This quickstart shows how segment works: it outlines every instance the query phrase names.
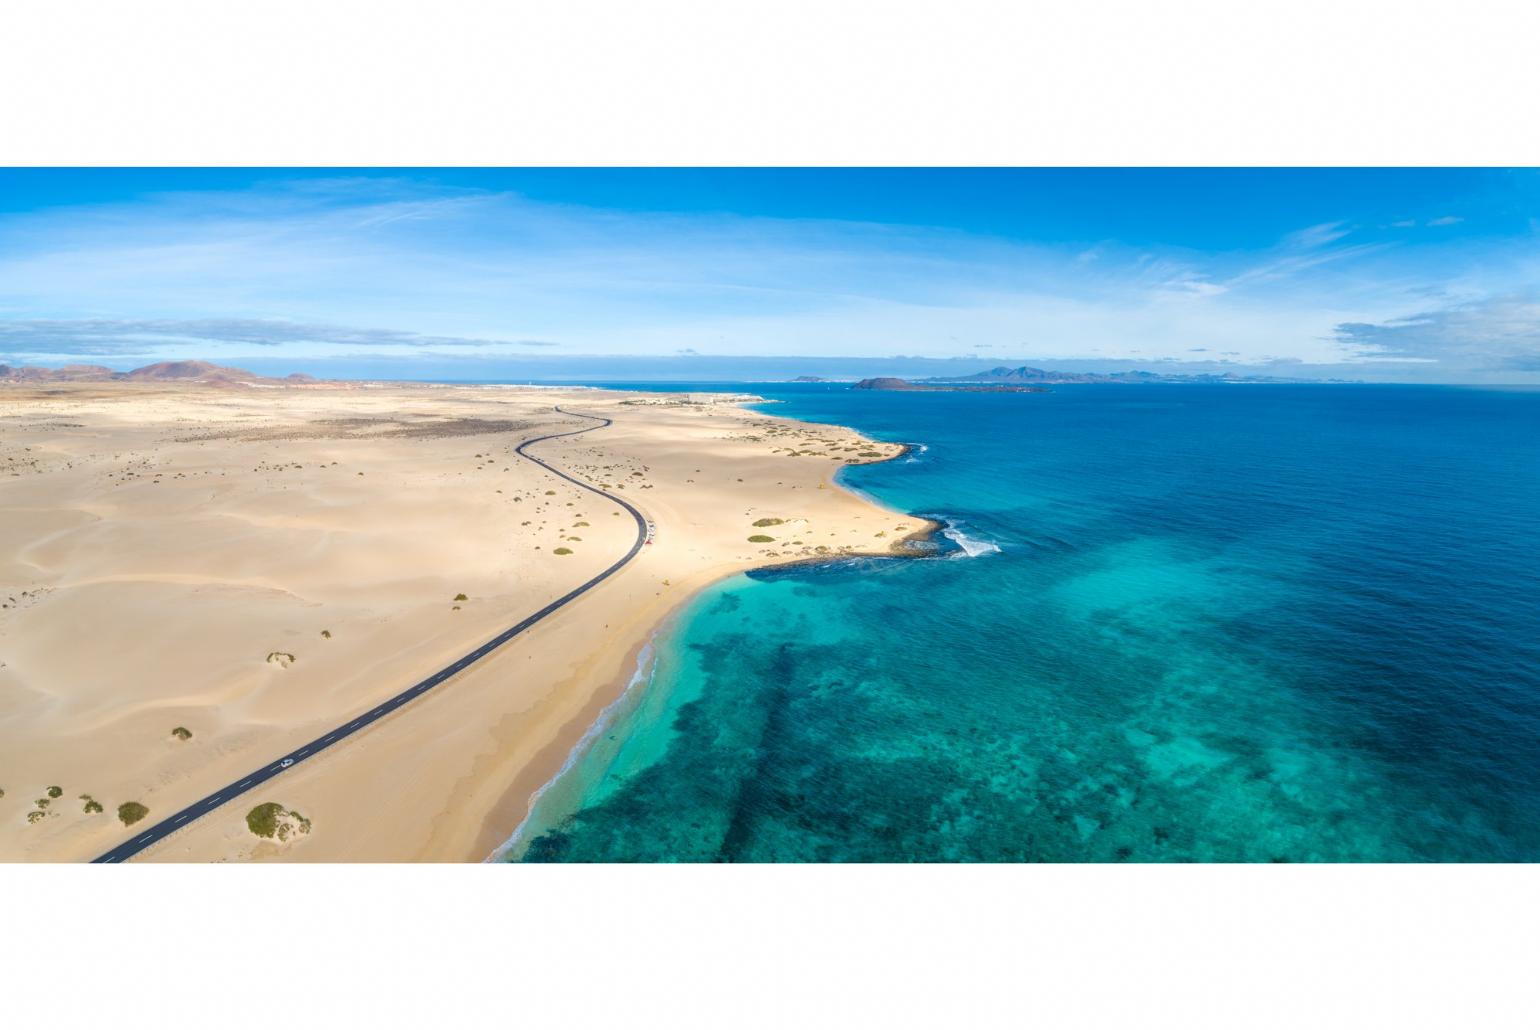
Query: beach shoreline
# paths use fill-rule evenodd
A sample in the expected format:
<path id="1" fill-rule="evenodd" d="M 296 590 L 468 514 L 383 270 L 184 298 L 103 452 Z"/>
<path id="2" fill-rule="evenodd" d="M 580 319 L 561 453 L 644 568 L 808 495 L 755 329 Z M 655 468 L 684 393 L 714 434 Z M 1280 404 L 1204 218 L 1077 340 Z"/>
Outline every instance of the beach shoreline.
<path id="1" fill-rule="evenodd" d="M 531 790 L 527 782 L 552 767 L 549 761 L 533 763 L 526 768 L 527 775 L 509 787 L 498 812 L 489 816 L 485 834 L 495 834 L 497 825 L 508 826 L 507 821 L 496 822 L 498 813 L 523 811 L 514 825 L 503 831 L 501 839 L 484 855 L 483 862 L 501 862 L 517 843 L 543 794 L 583 759 L 595 733 L 602 729 L 604 720 L 631 690 L 648 690 L 643 664 L 656 662 L 656 653 L 652 653 L 658 639 L 676 629 L 675 624 L 705 591 L 731 577 L 761 570 L 823 565 L 874 558 L 912 560 L 934 557 L 910 548 L 928 542 L 944 529 L 943 523 L 913 515 L 923 523 L 921 527 L 894 541 L 889 552 L 832 557 L 809 557 L 730 570 L 702 584 L 681 598 L 665 613 L 646 639 L 634 643 L 626 660 L 633 672 L 606 691 L 596 693 L 591 702 L 592 716 L 557 759 L 555 768 Z M 830 487 L 840 489 L 860 499 L 877 502 L 837 481 L 837 470 L 827 479 Z M 914 451 L 913 444 L 902 444 L 899 451 L 872 464 L 895 461 Z"/>
<path id="2" fill-rule="evenodd" d="M 483 861 L 512 836 L 532 802 L 634 675 L 641 649 L 702 590 L 737 572 L 857 556 L 904 555 L 900 542 L 934 534 L 940 525 L 873 504 L 835 481 L 838 468 L 900 457 L 907 448 L 871 441 L 844 427 L 803 423 L 733 403 L 627 391 L 428 385 L 244 390 L 103 385 L 7 391 L 6 427 L 32 467 L 2 486 L 0 508 L 18 529 L 0 566 L 10 592 L 24 591 L 27 607 L 0 621 L 0 677 L 15 685 L 9 781 L 23 785 L 0 803 L 0 857 L 15 860 L 86 860 L 129 836 L 114 819 L 49 809 L 35 823 L 19 818 L 31 780 L 149 807 L 149 824 L 301 740 L 313 739 L 424 669 L 441 667 L 625 549 L 619 520 L 510 454 L 514 445 L 572 421 L 550 413 L 554 403 L 616 420 L 612 428 L 540 444 L 534 453 L 586 481 L 624 491 L 657 527 L 658 537 L 630 567 L 432 692 L 255 792 L 152 845 L 140 860 Z M 287 841 L 254 838 L 244 819 L 248 800 L 302 812 L 312 830 Z M 148 741 L 162 720 L 194 726 L 195 743 L 182 748 Z M 59 621 L 68 614 L 103 626 L 84 646 Z M 115 662 L 129 671 L 109 688 L 95 685 Z M 396 560 L 379 564 L 387 540 Z"/>

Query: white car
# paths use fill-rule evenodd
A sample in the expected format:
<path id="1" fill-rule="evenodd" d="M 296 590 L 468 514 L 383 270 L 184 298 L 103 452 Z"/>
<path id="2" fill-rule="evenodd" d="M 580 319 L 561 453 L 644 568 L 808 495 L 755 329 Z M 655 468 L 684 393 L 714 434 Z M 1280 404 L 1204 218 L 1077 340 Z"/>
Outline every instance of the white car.
<path id="1" fill-rule="evenodd" d="M 281 768 L 286 768 L 294 764 L 294 759 L 290 758 L 284 758 L 279 764 Z"/>

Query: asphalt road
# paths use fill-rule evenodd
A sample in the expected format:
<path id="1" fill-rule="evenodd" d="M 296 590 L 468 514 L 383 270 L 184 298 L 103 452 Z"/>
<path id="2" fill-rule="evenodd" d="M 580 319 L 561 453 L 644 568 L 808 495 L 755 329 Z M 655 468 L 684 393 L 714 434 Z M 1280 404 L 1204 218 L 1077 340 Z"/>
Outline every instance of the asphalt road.
<path id="1" fill-rule="evenodd" d="M 578 487 L 615 502 L 632 515 L 637 525 L 637 537 L 626 554 L 594 577 L 504 631 L 446 667 L 328 733 L 279 758 L 251 774 L 216 791 L 147 828 L 137 831 L 131 839 L 92 860 L 96 863 L 116 863 L 124 861 L 203 816 L 333 746 L 441 684 L 604 581 L 636 557 L 647 539 L 648 522 L 630 502 L 585 483 L 527 452 L 525 448 L 544 441 L 581 434 L 612 425 L 612 420 L 565 411 L 557 407 L 558 412 L 592 420 L 598 424 L 570 432 L 551 434 L 526 441 L 516 448 L 516 453 Z"/>

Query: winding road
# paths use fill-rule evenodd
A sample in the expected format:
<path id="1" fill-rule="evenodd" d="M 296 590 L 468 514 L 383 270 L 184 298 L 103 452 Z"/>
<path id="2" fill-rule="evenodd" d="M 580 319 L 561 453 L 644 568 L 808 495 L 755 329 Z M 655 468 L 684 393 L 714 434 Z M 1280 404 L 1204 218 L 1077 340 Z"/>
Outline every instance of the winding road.
<path id="1" fill-rule="evenodd" d="M 531 445 L 554 439 L 578 435 L 612 425 L 612 420 L 563 410 L 558 406 L 556 412 L 590 420 L 598 424 L 570 432 L 550 434 L 525 441 L 516 447 L 516 453 L 570 483 L 620 505 L 635 518 L 638 535 L 628 551 L 608 568 L 442 669 L 328 733 L 300 747 L 247 776 L 212 793 L 138 833 L 128 841 L 93 859 L 94 863 L 120 863 L 207 814 L 369 726 L 464 670 L 613 575 L 637 556 L 647 539 L 649 523 L 633 504 L 578 479 L 525 451 Z"/>

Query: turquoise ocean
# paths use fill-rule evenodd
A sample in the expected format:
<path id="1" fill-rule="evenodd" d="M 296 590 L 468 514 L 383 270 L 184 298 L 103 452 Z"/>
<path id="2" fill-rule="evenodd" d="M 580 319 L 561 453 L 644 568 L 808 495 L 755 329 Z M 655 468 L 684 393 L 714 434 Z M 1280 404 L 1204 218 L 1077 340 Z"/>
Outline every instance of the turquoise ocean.
<path id="1" fill-rule="evenodd" d="M 1242 385 L 1064 386 L 1046 394 L 872 393 L 831 384 L 734 384 L 770 399 L 770 413 L 851 426 L 877 438 L 916 445 L 905 459 L 844 470 L 842 481 L 892 507 L 945 522 L 941 551 L 921 559 L 859 559 L 737 576 L 705 592 L 657 635 L 633 683 L 544 792 L 503 856 L 522 861 L 1057 861 L 1532 861 L 1540 858 L 1540 392 L 1433 387 Z"/>

